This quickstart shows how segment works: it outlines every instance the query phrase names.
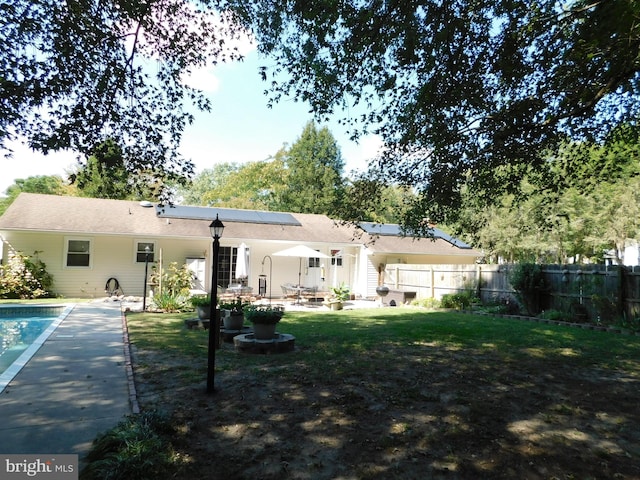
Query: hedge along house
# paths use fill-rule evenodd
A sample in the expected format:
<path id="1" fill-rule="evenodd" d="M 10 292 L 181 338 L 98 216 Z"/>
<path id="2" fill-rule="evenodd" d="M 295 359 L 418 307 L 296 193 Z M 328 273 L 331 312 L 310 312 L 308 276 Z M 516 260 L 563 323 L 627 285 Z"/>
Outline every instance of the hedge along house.
<path id="1" fill-rule="evenodd" d="M 479 255 L 477 251 L 442 236 L 432 239 L 415 239 L 398 235 L 397 227 L 387 226 L 377 232 L 375 225 L 363 224 L 364 232 L 355 226 L 341 225 L 324 215 L 182 206 L 161 206 L 150 203 L 21 193 L 0 219 L 1 257 L 4 263 L 15 250 L 31 256 L 36 252 L 54 278 L 54 294 L 66 297 L 103 297 L 108 279 L 116 277 L 124 295 L 143 295 L 146 246 L 149 250 L 150 268 L 160 261 L 165 269 L 170 263 L 187 264 L 194 273 L 194 288 L 210 291 L 211 275 L 212 240 L 209 225 L 217 214 L 225 227 L 221 240 L 217 284 L 224 289 L 233 284 L 243 283 L 257 293 L 267 280 L 266 294 L 280 297 L 282 283 L 298 283 L 324 291 L 344 281 L 357 297 L 374 298 L 381 266 L 387 263 L 473 263 Z M 305 245 L 329 257 L 303 258 L 273 256 L 276 252 L 296 245 Z M 235 278 L 239 250 L 246 260 L 246 277 Z"/>

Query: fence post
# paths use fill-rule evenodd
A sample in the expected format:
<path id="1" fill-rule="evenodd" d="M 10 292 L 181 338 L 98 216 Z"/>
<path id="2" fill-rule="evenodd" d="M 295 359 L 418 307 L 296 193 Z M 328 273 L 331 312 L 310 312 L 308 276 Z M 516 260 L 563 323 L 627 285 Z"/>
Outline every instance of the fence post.
<path id="1" fill-rule="evenodd" d="M 434 268 L 432 264 L 430 267 L 430 274 L 431 280 L 430 284 L 431 290 L 431 298 L 435 298 L 435 277 Z"/>
<path id="2" fill-rule="evenodd" d="M 625 267 L 619 264 L 618 269 L 618 280 L 617 291 L 618 295 L 617 302 L 617 313 L 622 316 L 624 316 L 625 310 L 624 300 L 626 296 L 624 291 L 625 281 Z"/>

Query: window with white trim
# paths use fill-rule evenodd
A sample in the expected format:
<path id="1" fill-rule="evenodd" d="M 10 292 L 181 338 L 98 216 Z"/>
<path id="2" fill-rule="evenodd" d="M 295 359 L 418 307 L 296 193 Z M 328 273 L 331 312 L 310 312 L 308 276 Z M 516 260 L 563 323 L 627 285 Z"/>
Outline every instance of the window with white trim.
<path id="1" fill-rule="evenodd" d="M 67 238 L 65 241 L 65 266 L 68 267 L 91 268 L 91 255 L 92 247 L 90 239 L 76 238 Z"/>
<path id="2" fill-rule="evenodd" d="M 340 268 L 343 264 L 342 250 L 331 250 L 331 265 L 334 266 L 340 266 Z"/>
<path id="3" fill-rule="evenodd" d="M 146 263 L 147 247 L 148 247 L 149 256 L 148 261 L 153 262 L 154 261 L 155 247 L 155 243 L 147 241 L 136 241 L 136 253 L 135 255 L 136 259 L 136 263 Z"/>

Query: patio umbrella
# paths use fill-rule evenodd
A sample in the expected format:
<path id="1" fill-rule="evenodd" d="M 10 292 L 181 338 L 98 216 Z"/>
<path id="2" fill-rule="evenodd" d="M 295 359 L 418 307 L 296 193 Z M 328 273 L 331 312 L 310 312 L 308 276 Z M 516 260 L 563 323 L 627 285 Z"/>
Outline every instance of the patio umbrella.
<path id="1" fill-rule="evenodd" d="M 301 285 L 301 260 L 304 258 L 331 258 L 327 255 L 323 254 L 304 245 L 299 245 L 280 251 L 274 253 L 273 256 L 291 257 L 295 257 L 299 258 L 299 278 L 298 285 Z"/>
<path id="2" fill-rule="evenodd" d="M 245 278 L 248 276 L 247 267 L 247 247 L 245 243 L 241 243 L 238 248 L 237 253 L 236 265 L 235 272 L 235 278 L 238 279 Z"/>

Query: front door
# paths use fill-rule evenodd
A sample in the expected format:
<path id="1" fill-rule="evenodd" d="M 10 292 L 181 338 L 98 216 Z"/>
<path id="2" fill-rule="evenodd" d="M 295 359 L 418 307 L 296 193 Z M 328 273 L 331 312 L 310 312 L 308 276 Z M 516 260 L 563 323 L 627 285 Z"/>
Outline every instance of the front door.
<path id="1" fill-rule="evenodd" d="M 206 262 L 204 258 L 187 258 L 186 263 L 189 269 L 193 274 L 194 278 L 192 286 L 192 289 L 206 291 L 205 287 L 206 279 L 205 271 L 206 266 Z"/>

